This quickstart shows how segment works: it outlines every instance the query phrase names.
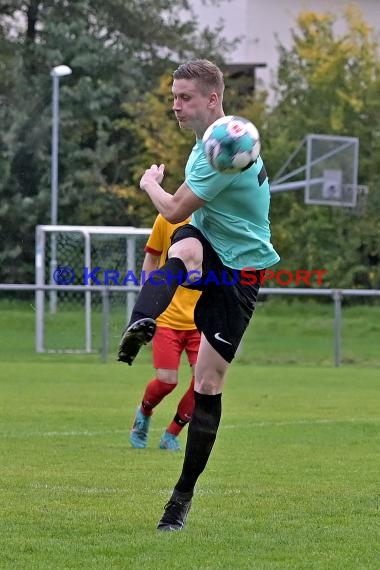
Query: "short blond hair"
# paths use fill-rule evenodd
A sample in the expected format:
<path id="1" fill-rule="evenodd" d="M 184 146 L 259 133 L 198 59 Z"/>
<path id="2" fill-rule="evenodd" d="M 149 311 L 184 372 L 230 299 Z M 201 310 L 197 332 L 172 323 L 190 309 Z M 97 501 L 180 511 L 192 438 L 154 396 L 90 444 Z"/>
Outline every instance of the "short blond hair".
<path id="1" fill-rule="evenodd" d="M 206 94 L 211 91 L 215 91 L 220 98 L 222 98 L 225 88 L 223 74 L 219 67 L 208 60 L 204 59 L 193 59 L 182 64 L 177 68 L 173 74 L 173 79 L 182 79 L 195 80 L 203 93 Z"/>

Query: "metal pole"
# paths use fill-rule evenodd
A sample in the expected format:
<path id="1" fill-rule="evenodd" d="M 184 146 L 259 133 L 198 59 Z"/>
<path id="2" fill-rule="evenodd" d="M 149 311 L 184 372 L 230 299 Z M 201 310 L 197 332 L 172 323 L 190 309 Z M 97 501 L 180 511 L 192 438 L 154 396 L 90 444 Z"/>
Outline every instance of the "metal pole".
<path id="1" fill-rule="evenodd" d="M 333 291 L 334 307 L 334 361 L 335 367 L 340 367 L 341 363 L 341 303 L 342 295 L 341 291 Z"/>
<path id="2" fill-rule="evenodd" d="M 45 286 L 45 233 L 40 226 L 37 226 L 36 231 L 35 260 L 35 273 L 36 285 L 41 287 Z M 36 352 L 40 353 L 44 352 L 44 321 L 45 299 L 45 291 L 41 289 L 35 291 L 36 311 L 35 331 L 36 335 L 35 340 Z"/>
<path id="3" fill-rule="evenodd" d="M 52 145 L 51 168 L 51 225 L 57 225 L 58 185 L 58 151 L 59 129 L 59 76 L 53 74 L 52 114 Z"/>
<path id="4" fill-rule="evenodd" d="M 85 348 L 87 353 L 91 353 L 92 349 L 92 340 L 91 331 L 92 327 L 91 322 L 92 318 L 91 311 L 91 297 L 92 295 L 90 290 L 86 290 L 84 295 L 85 299 Z M 84 236 L 85 251 L 84 252 L 84 266 L 88 268 L 88 271 L 91 271 L 91 241 L 89 232 L 83 232 Z"/>
<path id="5" fill-rule="evenodd" d="M 108 359 L 109 347 L 109 314 L 110 310 L 109 301 L 109 290 L 105 288 L 102 292 L 102 341 L 101 358 L 103 363 L 106 363 Z"/>
<path id="6" fill-rule="evenodd" d="M 136 275 L 136 241 L 135 237 L 128 237 L 126 241 L 127 241 L 127 248 L 126 271 L 133 271 L 134 275 Z M 131 292 L 127 292 L 126 298 L 127 300 L 127 318 L 126 322 L 129 323 L 134 305 L 136 301 L 137 294 L 133 289 Z M 129 281 L 126 287 L 134 287 Z"/>
<path id="7" fill-rule="evenodd" d="M 52 74 L 53 83 L 52 106 L 52 138 L 51 161 L 51 225 L 57 225 L 58 199 L 58 152 L 59 130 L 59 76 L 55 74 Z M 57 251 L 56 234 L 52 232 L 51 239 L 50 279 L 50 284 L 54 284 L 53 277 L 54 272 L 57 266 Z M 50 312 L 55 314 L 57 309 L 57 292 L 53 289 L 50 293 Z"/>

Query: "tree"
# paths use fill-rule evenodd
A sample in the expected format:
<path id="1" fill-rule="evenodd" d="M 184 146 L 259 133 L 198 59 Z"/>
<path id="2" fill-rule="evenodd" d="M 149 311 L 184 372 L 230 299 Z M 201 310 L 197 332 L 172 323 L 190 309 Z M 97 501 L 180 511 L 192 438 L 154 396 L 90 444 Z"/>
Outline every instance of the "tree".
<path id="1" fill-rule="evenodd" d="M 293 44 L 290 50 L 279 44 L 280 62 L 277 79 L 277 101 L 262 128 L 266 159 L 272 177 L 308 133 L 331 134 L 357 136 L 360 141 L 360 161 L 359 182 L 370 186 L 368 208 L 358 215 L 348 209 L 304 206 L 302 196 L 293 192 L 272 197 L 272 213 L 274 238 L 287 269 L 328 269 L 328 276 L 323 283 L 327 286 L 338 287 L 360 286 L 365 287 L 379 287 L 380 227 L 379 173 L 380 169 L 380 101 L 378 96 L 380 84 L 379 44 L 357 9 L 351 6 L 345 12 L 347 32 L 338 36 L 334 33 L 335 15 L 302 12 L 297 19 L 297 28 L 292 31 Z"/>
<path id="2" fill-rule="evenodd" d="M 0 195 L 2 203 L 0 218 L 3 247 L 0 258 L 2 274 L 1 281 L 32 281 L 34 268 L 34 228 L 37 223 L 50 223 L 51 79 L 48 72 L 57 64 L 68 64 L 73 70 L 73 74 L 60 83 L 59 223 L 84 224 L 140 224 L 140 217 L 131 196 L 109 191 L 120 184 L 133 185 L 134 160 L 138 157 L 133 128 L 135 118 L 124 111 L 123 104 L 139 101 L 145 93 L 154 88 L 163 72 L 174 62 L 195 54 L 216 54 L 225 44 L 210 30 L 200 30 L 186 0 L 111 0 L 77 0 L 68 4 L 65 0 L 42 1 L 38 0 L 0 0 L 0 52 L 7 69 L 0 90 L 0 96 L 3 104 L 0 113 L 2 132 L 0 136 Z M 121 131 L 116 126 L 122 118 L 129 121 L 129 127 Z M 180 19 L 177 15 L 180 11 L 189 17 Z"/>
<path id="3" fill-rule="evenodd" d="M 369 126 L 378 124 L 380 114 L 378 110 L 379 63 L 376 55 L 377 43 L 372 39 L 369 27 L 351 9 L 346 14 L 348 29 L 346 35 L 335 37 L 333 31 L 334 17 L 325 14 L 301 13 L 297 23 L 299 28 L 293 32 L 294 46 L 288 51 L 280 45 L 281 60 L 278 78 L 278 103 L 272 108 L 267 107 L 267 93 L 260 91 L 239 97 L 227 73 L 226 112 L 240 114 L 250 119 L 257 125 L 262 136 L 262 153 L 271 176 L 278 170 L 308 132 L 344 135 L 358 134 L 361 142 L 361 166 L 359 182 L 368 183 L 372 188 L 369 208 L 357 212 L 349 209 L 305 206 L 300 195 L 293 192 L 272 196 L 272 214 L 274 239 L 282 256 L 282 266 L 287 269 L 328 270 L 322 285 L 334 287 L 379 287 L 379 198 L 376 192 L 379 155 L 373 156 L 368 147 L 379 145 L 379 138 L 368 132 Z M 134 163 L 133 186 L 118 187 L 117 191 L 133 195 L 143 209 L 148 224 L 154 216 L 154 212 L 139 191 L 134 190 L 143 171 L 150 163 L 164 162 L 166 166 L 165 188 L 173 192 L 183 179 L 184 161 L 193 142 L 193 136 L 179 130 L 171 110 L 171 77 L 164 74 L 158 88 L 147 94 L 143 100 L 125 108 L 129 117 L 136 117 L 134 136 L 139 152 Z M 122 119 L 118 125 L 121 130 L 128 127 L 130 119 Z M 365 77 L 365 84 L 358 83 L 361 77 Z M 330 70 L 326 81 L 326 67 Z"/>

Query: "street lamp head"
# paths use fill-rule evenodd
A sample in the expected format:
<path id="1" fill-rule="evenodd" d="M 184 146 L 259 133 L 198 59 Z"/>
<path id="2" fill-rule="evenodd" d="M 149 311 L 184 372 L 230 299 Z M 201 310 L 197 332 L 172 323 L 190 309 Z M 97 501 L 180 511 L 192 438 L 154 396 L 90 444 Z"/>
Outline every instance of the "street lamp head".
<path id="1" fill-rule="evenodd" d="M 61 77 L 69 75 L 72 73 L 72 69 L 68 66 L 64 65 L 60 65 L 53 68 L 52 69 L 50 75 L 54 77 Z"/>

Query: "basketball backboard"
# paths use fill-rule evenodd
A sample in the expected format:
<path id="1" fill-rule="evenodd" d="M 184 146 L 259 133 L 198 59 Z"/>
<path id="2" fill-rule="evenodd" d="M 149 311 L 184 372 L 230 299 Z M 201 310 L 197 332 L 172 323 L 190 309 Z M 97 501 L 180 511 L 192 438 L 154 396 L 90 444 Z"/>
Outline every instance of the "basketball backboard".
<path id="1" fill-rule="evenodd" d="M 358 183 L 359 140 L 354 137 L 328 135 L 308 134 L 297 149 L 289 158 L 277 174 L 271 185 L 272 193 L 304 189 L 304 200 L 306 204 L 355 207 L 357 202 Z"/>

